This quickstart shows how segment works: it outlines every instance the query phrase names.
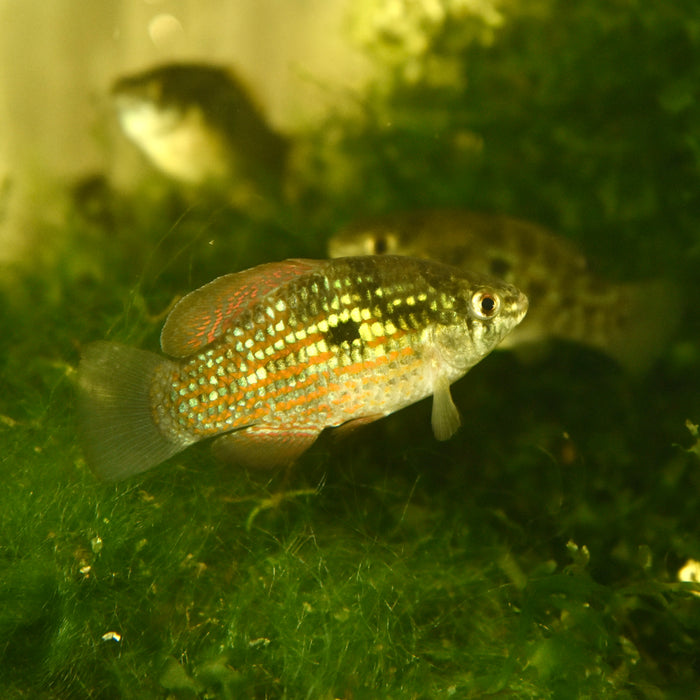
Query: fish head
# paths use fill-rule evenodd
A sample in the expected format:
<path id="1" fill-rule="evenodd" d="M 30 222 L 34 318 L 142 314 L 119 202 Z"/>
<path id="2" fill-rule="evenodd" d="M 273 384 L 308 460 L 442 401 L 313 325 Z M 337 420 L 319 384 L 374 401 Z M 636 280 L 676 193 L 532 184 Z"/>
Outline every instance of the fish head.
<path id="1" fill-rule="evenodd" d="M 231 91 L 231 78 L 224 69 L 203 64 L 176 64 L 167 64 L 136 73 L 119 77 L 112 86 L 111 94 L 119 114 L 148 109 L 151 114 L 160 115 L 169 121 L 180 118 L 195 106 L 205 113 L 216 113 L 217 101 L 217 93 Z"/>
<path id="2" fill-rule="evenodd" d="M 528 297 L 513 285 L 473 273 L 465 272 L 452 280 L 451 289 L 453 313 L 445 318 L 447 322 L 436 324 L 432 330 L 434 343 L 440 362 L 449 365 L 457 376 L 463 374 L 494 349 L 524 318 L 528 309 Z"/>
<path id="3" fill-rule="evenodd" d="M 329 257 L 334 258 L 367 255 L 403 255 L 421 257 L 420 251 L 414 248 L 398 228 L 392 225 L 390 220 L 373 222 L 365 222 L 351 225 L 336 234 L 329 240 L 328 247 Z"/>
<path id="4" fill-rule="evenodd" d="M 182 118 L 184 106 L 181 101 L 177 100 L 170 89 L 164 73 L 160 70 L 152 70 L 146 72 L 122 77 L 116 80 L 111 89 L 111 95 L 122 128 L 127 136 L 139 144 L 149 139 L 175 128 Z"/>
<path id="5" fill-rule="evenodd" d="M 191 90 L 201 72 L 183 71 L 182 67 L 175 66 L 156 69 L 118 79 L 112 87 L 112 97 L 121 129 L 158 169 L 177 180 L 196 184 L 226 176 L 228 172 L 228 158 L 221 134 L 211 123 L 199 93 Z"/>
<path id="6" fill-rule="evenodd" d="M 143 149 L 147 151 L 148 146 L 154 139 L 161 138 L 180 126 L 185 115 L 179 106 L 162 104 L 151 98 L 145 89 L 143 92 L 124 93 L 115 95 L 114 101 L 120 126 L 127 137 Z"/>

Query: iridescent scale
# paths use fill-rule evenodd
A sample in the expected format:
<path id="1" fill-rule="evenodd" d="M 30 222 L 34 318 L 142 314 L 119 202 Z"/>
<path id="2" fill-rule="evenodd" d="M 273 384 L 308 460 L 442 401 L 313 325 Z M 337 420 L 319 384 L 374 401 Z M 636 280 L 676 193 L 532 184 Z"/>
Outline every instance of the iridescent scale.
<path id="1" fill-rule="evenodd" d="M 93 343 L 85 349 L 79 370 L 80 411 L 86 456 L 96 472 L 108 479 L 121 479 L 145 470 L 173 456 L 197 441 L 215 437 L 214 450 L 228 462 L 257 468 L 289 465 L 307 449 L 325 428 L 357 426 L 380 418 L 432 394 L 431 426 L 437 440 L 448 440 L 460 426 L 459 413 L 450 395 L 450 385 L 484 357 L 526 316 L 528 298 L 511 285 L 432 261 L 394 256 L 361 256 L 328 261 L 295 259 L 266 264 L 223 276 L 187 294 L 171 311 L 160 334 L 164 356 L 110 342 Z"/>
<path id="2" fill-rule="evenodd" d="M 152 385 L 152 401 L 161 430 L 177 439 L 191 441 L 258 424 L 320 429 L 367 415 L 383 415 L 414 402 L 432 391 L 430 368 L 422 361 L 426 346 L 431 340 L 425 329 L 434 324 L 451 324 L 456 314 L 465 315 L 454 296 L 417 283 L 416 275 L 406 275 L 405 263 L 398 260 L 395 265 L 382 264 L 380 277 L 376 265 L 353 261 L 354 265 L 338 261 L 326 270 L 305 275 L 264 298 L 241 315 L 222 337 L 174 369 L 165 366 Z M 442 279 L 442 288 L 449 290 L 449 279 Z"/>

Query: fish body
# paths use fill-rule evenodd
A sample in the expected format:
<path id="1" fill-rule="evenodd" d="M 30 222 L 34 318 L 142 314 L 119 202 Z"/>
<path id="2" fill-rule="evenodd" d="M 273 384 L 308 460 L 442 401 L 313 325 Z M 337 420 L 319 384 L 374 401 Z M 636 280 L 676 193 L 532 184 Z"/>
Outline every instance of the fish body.
<path id="1" fill-rule="evenodd" d="M 329 252 L 330 257 L 372 254 L 397 254 L 437 260 L 460 267 L 482 271 L 519 287 L 529 298 L 530 306 L 527 319 L 499 345 L 500 349 L 519 347 L 552 339 L 560 339 L 593 347 L 608 354 L 632 371 L 643 371 L 659 353 L 678 320 L 678 292 L 666 281 L 654 281 L 637 284 L 618 284 L 604 280 L 590 271 L 586 259 L 574 245 L 537 224 L 510 217 L 459 210 L 428 210 L 395 214 L 351 225 L 330 239 Z"/>
<path id="2" fill-rule="evenodd" d="M 368 423 L 433 394 L 432 424 L 437 438 L 447 440 L 460 424 L 448 387 L 494 348 L 520 322 L 527 311 L 527 298 L 513 286 L 431 261 L 391 256 L 366 256 L 327 261 L 295 260 L 267 264 L 217 279 L 183 298 L 173 309 L 162 330 L 161 345 L 168 358 L 106 341 L 87 346 L 79 368 L 80 409 L 87 459 L 104 478 L 120 478 L 145 470 L 200 440 L 217 437 L 217 449 L 231 460 L 256 467 L 289 463 L 310 446 L 324 428 Z"/>
<path id="3" fill-rule="evenodd" d="M 286 140 L 271 128 L 241 83 L 227 69 L 203 63 L 172 63 L 118 79 L 113 85 L 112 96 L 122 131 L 147 157 L 154 166 L 170 177 L 190 185 L 218 184 L 229 187 L 233 198 L 241 201 L 279 185 L 285 165 L 288 145 Z"/>

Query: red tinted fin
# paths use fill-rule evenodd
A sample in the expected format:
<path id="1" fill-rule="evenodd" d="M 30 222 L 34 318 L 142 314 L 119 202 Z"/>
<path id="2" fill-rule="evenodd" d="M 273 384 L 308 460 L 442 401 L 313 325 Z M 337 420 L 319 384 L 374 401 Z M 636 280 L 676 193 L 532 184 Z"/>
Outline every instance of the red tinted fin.
<path id="1" fill-rule="evenodd" d="M 386 414 L 381 413 L 360 417 L 349 420 L 336 427 L 330 432 L 333 439 L 343 440 L 352 435 L 359 429 L 382 418 L 386 417 Z"/>
<path id="2" fill-rule="evenodd" d="M 254 303 L 281 286 L 325 264 L 325 261 L 291 259 L 281 262 L 267 263 L 240 272 L 222 276 L 188 294 L 176 304 L 166 321 L 161 332 L 161 346 L 164 352 L 175 357 L 187 357 L 214 341 L 229 329 L 240 315 Z"/>
<path id="3" fill-rule="evenodd" d="M 268 469 L 291 464 L 314 443 L 320 433 L 319 429 L 273 428 L 266 426 L 252 426 L 222 436 L 216 439 L 213 445 L 213 450 L 217 457 L 225 461 L 256 469 Z"/>

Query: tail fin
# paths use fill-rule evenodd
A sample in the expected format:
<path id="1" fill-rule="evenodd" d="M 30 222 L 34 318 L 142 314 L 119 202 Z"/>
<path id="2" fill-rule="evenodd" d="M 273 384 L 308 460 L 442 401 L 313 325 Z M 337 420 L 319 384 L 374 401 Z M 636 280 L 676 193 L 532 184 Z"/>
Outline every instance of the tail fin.
<path id="1" fill-rule="evenodd" d="M 620 288 L 622 314 L 619 322 L 610 334 L 603 349 L 619 362 L 622 367 L 635 374 L 642 374 L 647 370 L 669 344 L 680 321 L 683 309 L 681 291 L 673 282 L 666 280 L 655 280 L 644 283 L 625 285 Z"/>
<path id="2" fill-rule="evenodd" d="M 85 349 L 78 371 L 78 401 L 80 425 L 86 457 L 89 464 L 100 477 L 110 480 L 119 480 L 149 469 L 184 449 L 190 443 L 168 439 L 155 423 L 151 397 L 151 387 L 156 371 L 172 363 L 156 354 L 109 342 L 95 342 Z"/>

